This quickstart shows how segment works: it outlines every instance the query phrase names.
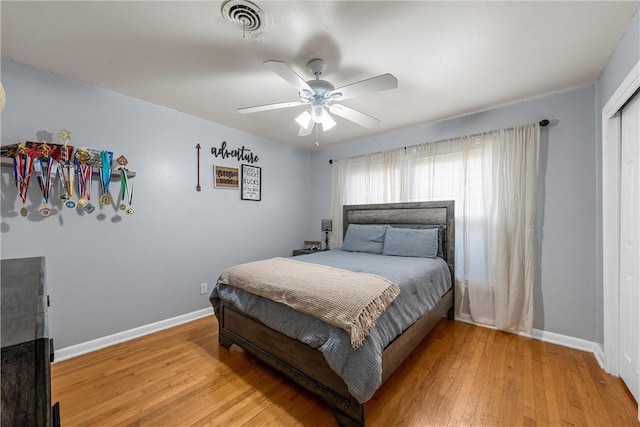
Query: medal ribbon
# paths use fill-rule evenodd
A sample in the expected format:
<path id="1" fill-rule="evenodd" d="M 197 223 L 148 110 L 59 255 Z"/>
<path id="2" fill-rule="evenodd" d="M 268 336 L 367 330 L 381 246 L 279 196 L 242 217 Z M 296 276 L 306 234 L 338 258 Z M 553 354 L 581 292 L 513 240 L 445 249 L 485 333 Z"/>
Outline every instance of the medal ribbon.
<path id="1" fill-rule="evenodd" d="M 120 168 L 121 181 L 120 179 L 121 184 L 120 189 L 120 199 L 124 201 L 126 197 L 127 189 L 128 191 L 127 180 L 127 169 L 123 167 Z"/>
<path id="2" fill-rule="evenodd" d="M 68 198 L 71 198 L 73 194 L 75 173 L 75 168 L 73 164 L 69 163 L 59 163 L 60 175 L 60 180 L 62 187 L 62 189 Z"/>
<path id="3" fill-rule="evenodd" d="M 63 172 L 60 176 L 64 175 L 65 187 L 66 193 L 69 198 L 71 198 L 73 194 L 74 184 L 74 180 L 75 174 L 74 165 L 70 163 L 65 163 L 63 167 Z"/>
<path id="4" fill-rule="evenodd" d="M 133 184 L 132 182 L 128 188 L 129 194 L 129 206 L 133 205 L 132 204 L 133 194 Z"/>
<path id="5" fill-rule="evenodd" d="M 128 170 L 124 166 L 120 166 L 118 169 L 120 170 L 120 199 L 122 203 L 120 206 L 120 209 L 125 210 L 126 214 L 130 216 L 135 211 L 131 208 L 133 197 L 133 185 L 128 179 L 127 174 Z M 126 204 L 128 201 L 129 208 L 126 208 Z M 127 202 L 127 193 L 129 197 Z"/>
<path id="6" fill-rule="evenodd" d="M 78 163 L 78 193 L 81 198 L 86 198 L 87 200 L 91 200 L 91 188 L 92 170 L 92 166 L 89 164 L 82 164 Z"/>
<path id="7" fill-rule="evenodd" d="M 36 172 L 36 176 L 40 185 L 41 190 L 43 195 L 43 203 L 48 206 L 48 202 L 51 189 L 55 180 L 58 168 L 58 162 L 52 158 L 48 159 L 46 170 L 43 169 L 42 159 L 39 158 L 34 161 L 34 167 Z"/>
<path id="8" fill-rule="evenodd" d="M 102 189 L 102 194 L 109 194 L 109 187 L 111 176 L 111 160 L 108 152 L 102 150 L 101 155 L 101 160 L 100 177 Z"/>
<path id="9" fill-rule="evenodd" d="M 14 159 L 14 179 L 22 201 L 23 205 L 26 203 L 27 192 L 29 185 L 34 163 L 32 158 L 27 154 L 22 155 L 17 153 Z"/>

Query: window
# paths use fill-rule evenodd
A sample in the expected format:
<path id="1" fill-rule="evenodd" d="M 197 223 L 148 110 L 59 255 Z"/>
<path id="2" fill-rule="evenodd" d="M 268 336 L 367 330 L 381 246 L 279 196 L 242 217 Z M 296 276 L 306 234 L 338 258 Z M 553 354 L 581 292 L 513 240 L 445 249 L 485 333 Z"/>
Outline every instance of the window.
<path id="1" fill-rule="evenodd" d="M 539 130 L 536 124 L 521 127 L 490 132 L 484 134 L 425 144 L 341 160 L 334 162 L 332 215 L 337 224 L 342 224 L 342 205 L 443 200 L 454 200 L 456 216 L 456 280 L 457 292 L 468 300 L 470 315 L 479 322 L 493 324 L 505 330 L 530 330 L 532 321 L 531 294 L 533 280 L 530 265 L 534 249 L 530 237 L 534 226 Z M 341 234 L 336 232 L 333 237 L 333 247 L 341 246 Z M 512 283 L 511 277 L 519 277 L 515 270 L 523 272 L 521 283 Z M 502 319 L 504 310 L 508 313 L 506 323 L 495 322 L 496 317 Z M 514 308 L 514 289 L 504 290 L 502 286 L 517 286 Z"/>

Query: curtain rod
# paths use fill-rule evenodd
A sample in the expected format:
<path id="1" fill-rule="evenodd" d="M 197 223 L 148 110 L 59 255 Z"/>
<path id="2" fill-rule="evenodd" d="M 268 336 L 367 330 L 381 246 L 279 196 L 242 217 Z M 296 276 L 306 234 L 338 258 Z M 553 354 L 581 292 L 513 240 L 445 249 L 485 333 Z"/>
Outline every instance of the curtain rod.
<path id="1" fill-rule="evenodd" d="M 545 127 L 549 125 L 550 123 L 551 122 L 547 119 L 544 119 L 540 121 L 539 124 L 540 127 Z M 329 159 L 329 164 L 333 164 L 333 159 Z M 406 150 L 406 147 L 405 148 Z"/>

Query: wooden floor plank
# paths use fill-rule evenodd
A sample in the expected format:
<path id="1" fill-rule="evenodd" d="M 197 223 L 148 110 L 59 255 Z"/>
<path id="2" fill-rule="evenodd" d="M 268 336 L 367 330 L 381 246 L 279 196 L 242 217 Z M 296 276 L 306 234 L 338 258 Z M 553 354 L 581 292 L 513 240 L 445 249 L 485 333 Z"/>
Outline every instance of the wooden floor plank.
<path id="1" fill-rule="evenodd" d="M 407 360 L 365 406 L 368 426 L 637 426 L 637 405 L 619 378 L 611 377 L 601 370 L 591 354 L 464 323 L 443 319 Z M 337 426 L 330 411 L 323 402 L 235 346 L 225 349 L 218 345 L 217 320 L 212 316 L 52 365 L 52 400 L 60 401 L 63 426 Z"/>

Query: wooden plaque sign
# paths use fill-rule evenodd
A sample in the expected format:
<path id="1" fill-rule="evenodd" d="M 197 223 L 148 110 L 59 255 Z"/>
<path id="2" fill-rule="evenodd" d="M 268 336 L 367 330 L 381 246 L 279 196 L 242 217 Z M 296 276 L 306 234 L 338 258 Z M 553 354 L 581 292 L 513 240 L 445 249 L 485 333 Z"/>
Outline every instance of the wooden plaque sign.
<path id="1" fill-rule="evenodd" d="M 239 189 L 239 181 L 238 168 L 225 167 L 221 166 L 214 166 L 214 188 Z"/>

